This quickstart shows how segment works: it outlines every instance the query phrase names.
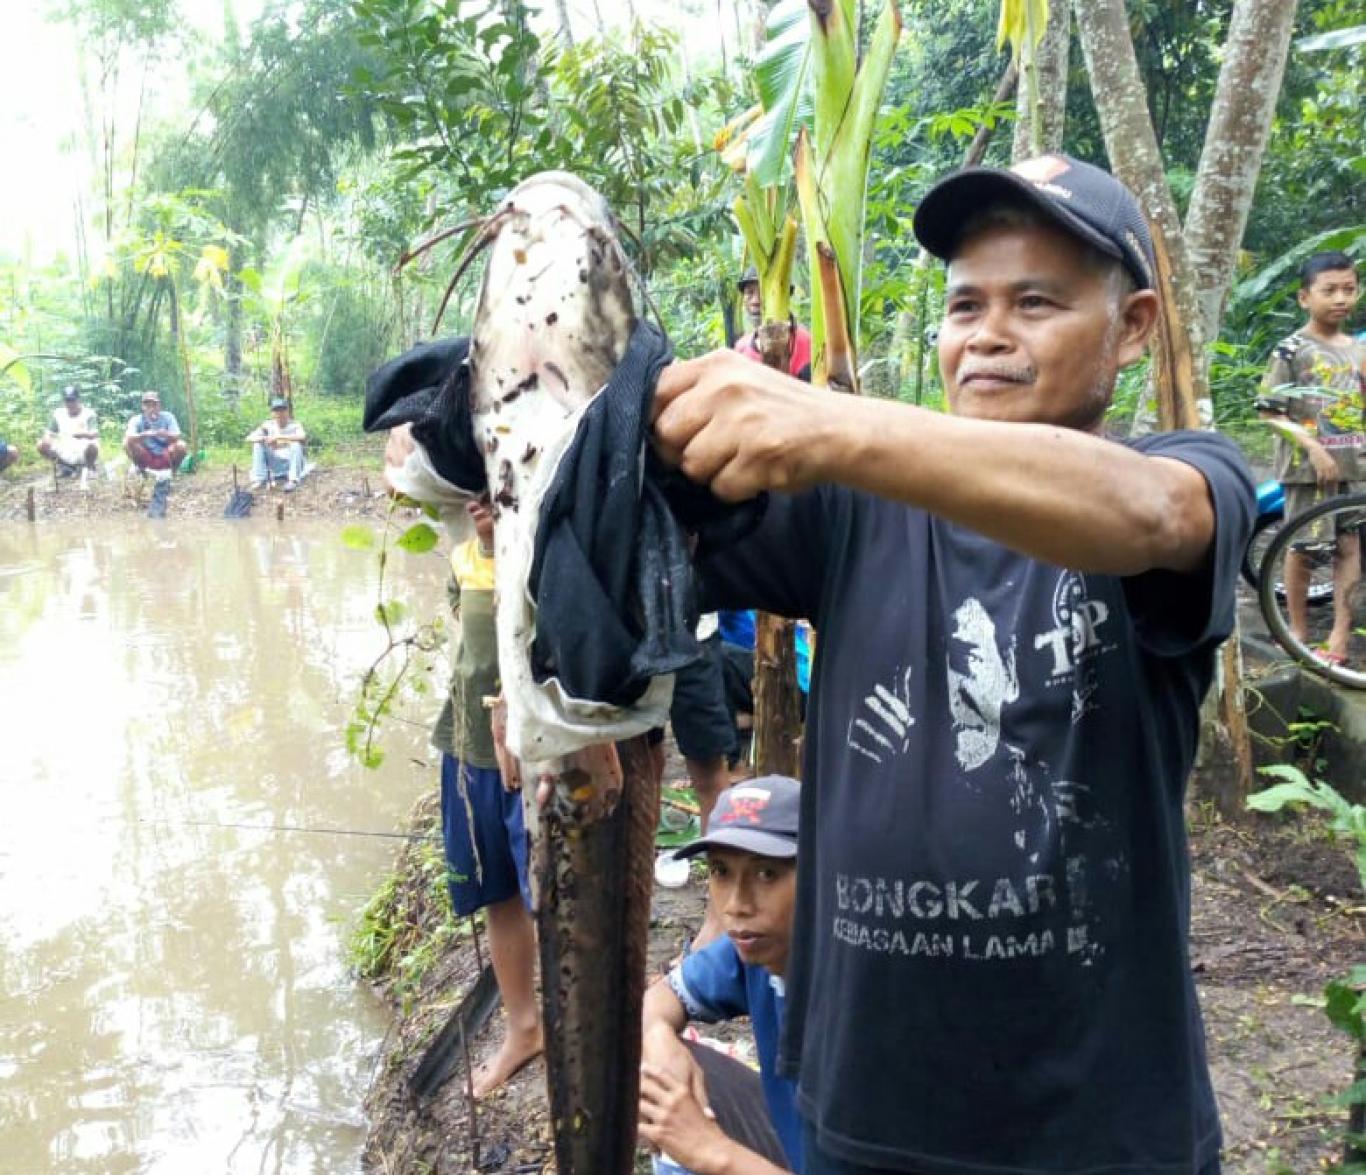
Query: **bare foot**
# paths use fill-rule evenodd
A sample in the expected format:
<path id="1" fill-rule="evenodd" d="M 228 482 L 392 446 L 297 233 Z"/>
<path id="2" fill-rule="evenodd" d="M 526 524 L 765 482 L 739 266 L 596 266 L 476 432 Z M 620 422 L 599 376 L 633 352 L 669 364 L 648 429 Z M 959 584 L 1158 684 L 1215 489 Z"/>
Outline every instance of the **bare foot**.
<path id="1" fill-rule="evenodd" d="M 539 1028 L 533 1033 L 507 1033 L 498 1051 L 475 1070 L 472 1083 L 475 1098 L 482 1098 L 502 1086 L 543 1051 L 543 1037 Z"/>

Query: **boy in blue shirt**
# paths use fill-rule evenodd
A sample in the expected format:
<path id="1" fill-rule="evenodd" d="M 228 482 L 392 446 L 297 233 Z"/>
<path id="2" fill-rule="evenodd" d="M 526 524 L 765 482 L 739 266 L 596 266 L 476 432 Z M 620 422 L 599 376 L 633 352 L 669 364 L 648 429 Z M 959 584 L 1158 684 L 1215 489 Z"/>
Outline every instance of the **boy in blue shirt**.
<path id="1" fill-rule="evenodd" d="M 647 991 L 644 1003 L 640 1130 L 643 1139 L 696 1175 L 761 1175 L 802 1169 L 800 1126 L 795 1104 L 795 1082 L 776 1075 L 775 1062 L 784 1004 L 783 974 L 787 961 L 794 907 L 800 786 L 793 778 L 769 776 L 734 785 L 720 794 L 705 837 L 678 851 L 680 858 L 707 852 L 710 904 L 722 921 L 725 934 L 686 957 Z M 679 1036 L 690 1020 L 714 1022 L 747 1015 L 752 1020 L 759 1074 L 708 1047 L 690 1049 Z"/>

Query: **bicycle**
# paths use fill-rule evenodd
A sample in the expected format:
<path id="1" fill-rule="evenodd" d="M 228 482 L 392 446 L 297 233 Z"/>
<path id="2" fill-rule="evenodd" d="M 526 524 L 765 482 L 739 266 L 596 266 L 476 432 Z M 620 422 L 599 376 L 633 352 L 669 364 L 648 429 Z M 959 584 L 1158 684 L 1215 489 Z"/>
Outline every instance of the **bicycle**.
<path id="1" fill-rule="evenodd" d="M 1366 545 L 1360 542 L 1366 515 L 1366 492 L 1330 498 L 1287 520 L 1267 547 L 1260 566 L 1258 595 L 1261 611 L 1272 637 L 1292 658 L 1315 673 L 1335 683 L 1352 688 L 1366 689 L 1366 616 L 1362 607 L 1363 593 L 1360 580 L 1353 594 L 1353 628 L 1347 665 L 1328 663 L 1316 646 L 1323 642 L 1333 625 L 1333 609 L 1307 607 L 1308 637 L 1302 642 L 1291 631 L 1285 587 L 1285 558 L 1292 549 L 1299 555 L 1308 574 L 1307 605 L 1317 599 L 1331 598 L 1338 528 L 1357 531 L 1360 553 Z"/>

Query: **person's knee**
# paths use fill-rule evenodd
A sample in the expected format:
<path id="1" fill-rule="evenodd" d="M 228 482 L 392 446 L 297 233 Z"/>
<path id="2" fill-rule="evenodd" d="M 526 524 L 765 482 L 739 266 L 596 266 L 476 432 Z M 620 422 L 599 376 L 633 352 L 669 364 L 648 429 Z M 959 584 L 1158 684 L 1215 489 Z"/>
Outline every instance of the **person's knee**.
<path id="1" fill-rule="evenodd" d="M 55 459 L 55 451 L 52 445 L 48 439 L 45 437 L 38 441 L 37 446 L 38 453 L 45 458 L 50 459 Z"/>

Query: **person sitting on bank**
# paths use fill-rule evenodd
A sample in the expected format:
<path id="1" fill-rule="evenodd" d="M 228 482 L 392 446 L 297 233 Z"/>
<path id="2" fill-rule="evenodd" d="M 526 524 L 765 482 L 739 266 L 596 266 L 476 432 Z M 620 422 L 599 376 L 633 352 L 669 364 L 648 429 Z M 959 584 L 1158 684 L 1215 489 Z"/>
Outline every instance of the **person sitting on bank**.
<path id="1" fill-rule="evenodd" d="M 142 411 L 129 420 L 124 439 L 124 450 L 135 468 L 144 473 L 153 473 L 159 480 L 169 478 L 186 456 L 187 448 L 174 415 L 162 409 L 159 393 L 153 390 L 143 392 L 141 399 Z"/>
<path id="2" fill-rule="evenodd" d="M 84 405 L 77 387 L 67 386 L 63 392 L 63 404 L 54 411 L 46 430 L 36 445 L 41 456 L 56 463 L 59 471 L 68 477 L 82 467 L 88 470 L 96 469 L 99 455 L 98 419 L 94 410 Z"/>
<path id="3" fill-rule="evenodd" d="M 640 1125 L 641 1136 L 668 1158 L 657 1165 L 663 1170 L 685 1169 L 699 1175 L 742 1171 L 750 1175 L 802 1170 L 802 1143 L 793 1081 L 776 1074 L 776 1053 L 784 1010 L 783 977 L 787 962 L 795 900 L 800 784 L 785 776 L 767 776 L 732 786 L 719 794 L 707 835 L 676 852 L 680 858 L 707 853 L 710 904 L 722 921 L 725 934 L 690 954 L 648 990 L 644 999 Z M 713 1022 L 750 1016 L 760 1072 L 756 1072 L 711 1047 L 687 1045 L 679 1036 L 690 1020 Z"/>
<path id="4" fill-rule="evenodd" d="M 738 281 L 745 313 L 751 327 L 750 331 L 735 342 L 734 350 L 756 361 L 763 362 L 758 342 L 758 333 L 764 319 L 760 283 L 757 269 L 751 266 Z M 792 320 L 791 348 L 789 354 L 788 374 L 807 382 L 811 380 L 812 340 L 809 330 Z"/>
<path id="5" fill-rule="evenodd" d="M 0 437 L 0 473 L 17 462 L 20 455 L 18 448 L 9 444 Z"/>
<path id="6" fill-rule="evenodd" d="M 260 489 L 270 480 L 283 478 L 285 491 L 293 491 L 307 471 L 305 460 L 306 433 L 302 424 L 292 419 L 289 401 L 282 397 L 275 397 L 270 404 L 271 416 L 245 438 L 252 446 L 252 489 Z"/>

